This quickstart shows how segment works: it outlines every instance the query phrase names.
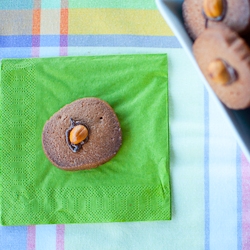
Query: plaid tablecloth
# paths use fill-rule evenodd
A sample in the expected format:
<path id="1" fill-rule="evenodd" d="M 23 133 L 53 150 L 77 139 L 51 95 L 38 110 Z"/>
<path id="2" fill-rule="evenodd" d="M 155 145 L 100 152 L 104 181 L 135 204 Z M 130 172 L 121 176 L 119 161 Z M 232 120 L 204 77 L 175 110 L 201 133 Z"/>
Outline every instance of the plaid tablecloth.
<path id="1" fill-rule="evenodd" d="M 79 0 L 0 0 L 0 58 L 35 57 L 78 55 L 91 55 L 145 53 L 167 53 L 169 58 L 170 130 L 172 193 L 172 207 L 173 213 L 171 221 L 61 225 L 39 225 L 8 227 L 0 227 L 0 249 L 25 249 L 29 250 L 34 249 L 131 249 L 169 249 L 173 250 L 206 249 L 250 249 L 250 165 L 245 158 L 232 135 L 231 131 L 205 90 L 201 80 L 197 76 L 189 60 L 171 31 L 160 15 L 153 0 L 130 0 L 126 1 L 96 0 L 87 1 Z"/>

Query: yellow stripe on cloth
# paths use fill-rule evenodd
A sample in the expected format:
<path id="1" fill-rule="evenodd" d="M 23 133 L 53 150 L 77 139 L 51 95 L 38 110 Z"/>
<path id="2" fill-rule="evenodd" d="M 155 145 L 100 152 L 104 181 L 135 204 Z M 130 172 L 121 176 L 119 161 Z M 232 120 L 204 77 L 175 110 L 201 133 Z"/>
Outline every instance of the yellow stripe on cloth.
<path id="1" fill-rule="evenodd" d="M 173 36 L 172 32 L 161 16 L 157 10 L 136 10 L 128 9 L 130 10 L 122 9 L 69 9 L 69 34 L 121 34 L 162 36 Z"/>

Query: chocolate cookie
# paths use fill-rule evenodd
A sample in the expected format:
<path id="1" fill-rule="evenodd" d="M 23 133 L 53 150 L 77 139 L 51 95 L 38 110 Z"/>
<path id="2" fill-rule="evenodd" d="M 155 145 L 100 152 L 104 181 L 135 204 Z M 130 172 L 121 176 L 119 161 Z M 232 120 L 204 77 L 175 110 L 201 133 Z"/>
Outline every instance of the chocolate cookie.
<path id="1" fill-rule="evenodd" d="M 44 151 L 49 160 L 56 166 L 65 170 L 77 170 L 94 168 L 108 161 L 117 154 L 122 142 L 122 137 L 120 125 L 116 115 L 111 107 L 104 101 L 97 98 L 84 98 L 75 101 L 65 106 L 56 113 L 48 120 L 44 126 L 42 137 L 42 142 Z"/>
<path id="2" fill-rule="evenodd" d="M 193 47 L 193 53 L 200 68 L 210 85 L 221 101 L 228 107 L 232 109 L 243 109 L 250 106 L 250 49 L 242 38 L 239 37 L 237 33 L 228 28 L 224 24 L 216 27 L 210 28 L 203 32 L 195 41 Z"/>
<path id="3" fill-rule="evenodd" d="M 194 40 L 208 27 L 212 27 L 216 26 L 221 23 L 223 23 L 230 28 L 238 33 L 242 34 L 247 33 L 250 29 L 250 0 L 185 0 L 182 6 L 183 17 L 184 19 L 184 24 L 190 37 Z"/>

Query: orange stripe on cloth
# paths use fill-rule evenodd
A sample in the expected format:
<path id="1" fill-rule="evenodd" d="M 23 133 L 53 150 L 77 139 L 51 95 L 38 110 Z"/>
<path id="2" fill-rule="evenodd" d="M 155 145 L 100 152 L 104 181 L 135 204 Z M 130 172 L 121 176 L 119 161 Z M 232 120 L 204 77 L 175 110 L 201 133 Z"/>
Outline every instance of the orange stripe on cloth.
<path id="1" fill-rule="evenodd" d="M 33 12 L 33 19 L 32 34 L 35 35 L 40 35 L 41 18 L 41 10 L 39 9 L 34 9 Z"/>
<path id="2" fill-rule="evenodd" d="M 67 35 L 68 33 L 68 9 L 61 9 L 60 20 L 60 34 L 63 35 Z"/>

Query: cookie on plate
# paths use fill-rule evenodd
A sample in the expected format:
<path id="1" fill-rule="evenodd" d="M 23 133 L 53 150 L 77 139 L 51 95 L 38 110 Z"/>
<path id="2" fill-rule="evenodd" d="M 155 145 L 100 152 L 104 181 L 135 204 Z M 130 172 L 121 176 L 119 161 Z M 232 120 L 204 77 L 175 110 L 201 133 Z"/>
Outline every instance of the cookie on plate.
<path id="1" fill-rule="evenodd" d="M 240 34 L 247 33 L 250 29 L 250 0 L 185 0 L 182 6 L 182 10 L 184 22 L 188 33 L 194 41 L 207 27 L 213 27 L 219 25 L 217 24 L 223 23 L 230 28 Z"/>
<path id="2" fill-rule="evenodd" d="M 48 159 L 57 167 L 66 170 L 77 170 L 94 168 L 108 161 L 116 155 L 122 143 L 122 135 L 120 125 L 117 117 L 110 105 L 106 102 L 97 98 L 84 98 L 75 101 L 65 106 L 56 113 L 45 123 L 42 135 L 42 142 L 44 151 Z"/>
<path id="3" fill-rule="evenodd" d="M 232 109 L 243 109 L 250 106 L 250 50 L 245 41 L 235 32 L 221 24 L 221 25 L 208 29 L 199 36 L 194 43 L 193 48 L 193 52 L 197 62 L 202 72 L 212 88 L 221 101 L 228 107 Z"/>

